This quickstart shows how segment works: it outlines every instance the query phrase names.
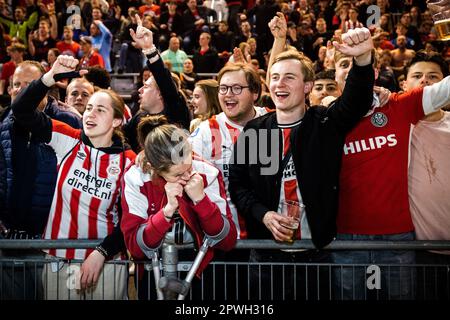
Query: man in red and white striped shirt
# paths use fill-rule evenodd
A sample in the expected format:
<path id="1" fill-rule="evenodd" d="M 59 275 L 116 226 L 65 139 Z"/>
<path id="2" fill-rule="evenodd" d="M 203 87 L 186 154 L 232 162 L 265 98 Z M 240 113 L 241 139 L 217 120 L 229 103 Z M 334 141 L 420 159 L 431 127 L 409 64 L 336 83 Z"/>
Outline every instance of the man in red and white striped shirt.
<path id="1" fill-rule="evenodd" d="M 230 64 L 221 69 L 218 75 L 219 89 L 219 101 L 223 112 L 210 118 L 202 122 L 199 126 L 191 135 L 190 139 L 195 153 L 215 165 L 223 174 L 225 186 L 227 190 L 227 200 L 233 216 L 233 220 L 236 225 L 239 240 L 247 237 L 244 221 L 238 214 L 235 206 L 231 201 L 228 190 L 229 165 L 233 147 L 243 129 L 247 122 L 268 112 L 268 109 L 254 106 L 255 101 L 259 98 L 261 90 L 261 82 L 259 76 L 250 66 L 242 64 Z"/>

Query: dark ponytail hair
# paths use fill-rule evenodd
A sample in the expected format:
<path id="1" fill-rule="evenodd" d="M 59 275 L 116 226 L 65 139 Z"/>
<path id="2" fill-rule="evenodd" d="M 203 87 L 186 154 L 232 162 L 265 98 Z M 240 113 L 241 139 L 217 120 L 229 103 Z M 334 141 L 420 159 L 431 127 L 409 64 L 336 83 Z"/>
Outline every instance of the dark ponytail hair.
<path id="1" fill-rule="evenodd" d="M 145 156 L 145 162 L 148 162 L 156 173 L 167 172 L 171 166 L 182 163 L 188 155 L 190 155 L 192 149 L 188 139 L 189 135 L 188 132 L 174 125 L 169 123 L 166 117 L 161 115 L 154 116 L 148 116 L 142 119 L 137 127 L 138 141 L 143 148 Z"/>

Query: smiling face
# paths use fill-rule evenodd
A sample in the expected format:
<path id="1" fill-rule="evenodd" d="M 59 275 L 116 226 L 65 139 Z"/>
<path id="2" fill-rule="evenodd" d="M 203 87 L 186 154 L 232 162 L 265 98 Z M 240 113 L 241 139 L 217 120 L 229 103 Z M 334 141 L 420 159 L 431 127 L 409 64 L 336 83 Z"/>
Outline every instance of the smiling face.
<path id="1" fill-rule="evenodd" d="M 102 13 L 100 9 L 96 8 L 95 7 L 92 11 L 92 16 L 93 20 L 101 20 L 102 18 Z"/>
<path id="2" fill-rule="evenodd" d="M 258 97 L 258 94 L 250 91 L 249 88 L 243 88 L 241 93 L 237 95 L 232 92 L 231 88 L 229 88 L 225 94 L 219 94 L 219 99 L 220 105 L 227 118 L 237 123 L 248 121 L 254 117 L 254 103 Z M 229 86 L 239 85 L 237 86 L 245 87 L 249 85 L 246 79 L 245 73 L 242 69 L 238 71 L 231 71 L 224 73 L 220 80 L 219 86 L 224 85 Z"/>
<path id="3" fill-rule="evenodd" d="M 192 106 L 194 110 L 194 114 L 195 116 L 199 116 L 203 115 L 207 113 L 207 103 L 206 96 L 203 90 L 198 86 L 196 86 L 193 92 L 192 101 Z"/>
<path id="4" fill-rule="evenodd" d="M 114 110 L 113 110 L 111 97 L 106 92 L 96 92 L 91 97 L 88 102 L 85 112 L 83 114 L 83 129 L 85 134 L 96 148 L 110 146 L 112 142 L 113 131 L 117 127 L 121 125 L 122 119 L 114 119 Z"/>
<path id="5" fill-rule="evenodd" d="M 57 57 L 55 54 L 56 53 L 52 50 L 49 50 L 47 54 L 47 60 L 50 65 L 51 65 L 56 61 Z"/>
<path id="6" fill-rule="evenodd" d="M 304 82 L 304 77 L 301 70 L 301 62 L 294 59 L 287 59 L 276 62 L 272 67 L 270 71 L 271 74 L 270 79 L 270 93 L 277 110 L 281 110 L 287 112 L 291 111 L 297 108 L 305 108 L 305 95 L 311 90 L 312 82 Z"/>

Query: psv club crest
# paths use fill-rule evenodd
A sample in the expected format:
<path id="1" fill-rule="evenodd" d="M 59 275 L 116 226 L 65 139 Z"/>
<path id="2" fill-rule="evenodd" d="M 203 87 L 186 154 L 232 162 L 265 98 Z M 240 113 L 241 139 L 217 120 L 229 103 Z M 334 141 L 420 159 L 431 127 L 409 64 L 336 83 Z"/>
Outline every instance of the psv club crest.
<path id="1" fill-rule="evenodd" d="M 108 166 L 106 172 L 107 170 L 108 175 L 114 176 L 118 176 L 119 175 L 121 171 L 119 166 L 119 162 L 117 161 L 111 161 L 110 165 Z"/>
<path id="2" fill-rule="evenodd" d="M 381 112 L 377 112 L 373 114 L 371 118 L 371 123 L 376 127 L 383 127 L 387 124 L 388 120 L 387 116 L 383 113 Z"/>

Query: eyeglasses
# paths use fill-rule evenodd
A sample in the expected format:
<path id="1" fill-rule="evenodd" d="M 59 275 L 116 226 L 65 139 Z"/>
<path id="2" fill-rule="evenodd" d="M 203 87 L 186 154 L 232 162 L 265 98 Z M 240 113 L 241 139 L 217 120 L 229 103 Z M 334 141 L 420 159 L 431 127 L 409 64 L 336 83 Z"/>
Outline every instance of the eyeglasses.
<path id="1" fill-rule="evenodd" d="M 221 85 L 219 87 L 219 94 L 224 95 L 228 93 L 228 89 L 231 89 L 231 91 L 234 95 L 238 95 L 241 94 L 243 88 L 249 88 L 249 86 L 231 85 L 233 86 Z"/>

